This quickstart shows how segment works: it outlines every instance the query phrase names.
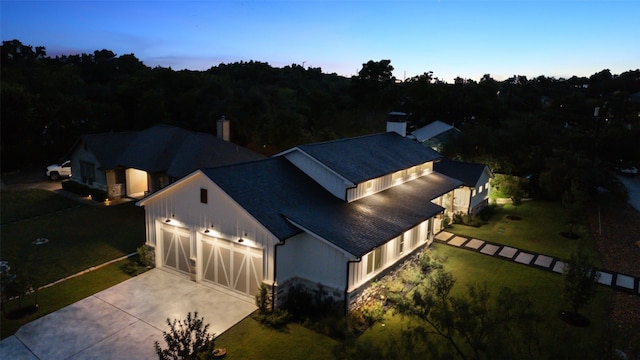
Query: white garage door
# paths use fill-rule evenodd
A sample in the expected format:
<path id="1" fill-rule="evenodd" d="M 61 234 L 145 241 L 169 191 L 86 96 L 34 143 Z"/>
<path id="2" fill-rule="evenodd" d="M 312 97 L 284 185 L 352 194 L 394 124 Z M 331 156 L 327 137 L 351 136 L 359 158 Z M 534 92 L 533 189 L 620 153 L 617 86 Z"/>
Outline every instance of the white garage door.
<path id="1" fill-rule="evenodd" d="M 164 226 L 161 230 L 162 234 L 163 258 L 163 264 L 164 266 L 181 272 L 191 274 L 191 263 L 189 258 L 190 250 L 190 236 L 188 230 L 181 228 L 169 226 Z"/>
<path id="2" fill-rule="evenodd" d="M 262 280 L 262 250 L 255 248 L 221 239 L 210 237 L 203 238 L 203 273 L 202 275 L 203 279 L 244 294 L 253 296 L 257 294 Z"/>

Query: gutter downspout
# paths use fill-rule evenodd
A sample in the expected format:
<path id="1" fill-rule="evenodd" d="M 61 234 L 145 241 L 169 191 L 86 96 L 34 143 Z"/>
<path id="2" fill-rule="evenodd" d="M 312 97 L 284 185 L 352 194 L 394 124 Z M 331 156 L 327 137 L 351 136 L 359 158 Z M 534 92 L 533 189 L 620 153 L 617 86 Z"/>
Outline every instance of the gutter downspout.
<path id="1" fill-rule="evenodd" d="M 271 287 L 272 295 L 272 307 L 271 311 L 273 312 L 275 309 L 275 288 L 277 284 L 277 250 L 279 246 L 281 246 L 285 245 L 285 239 L 280 242 L 275 244 L 274 247 L 274 279 Z"/>
<path id="2" fill-rule="evenodd" d="M 349 304 L 348 299 L 349 279 L 349 271 L 350 267 L 349 265 L 353 263 L 357 263 L 361 262 L 362 258 L 357 258 L 359 259 L 351 259 L 347 261 L 346 281 L 345 286 L 344 296 L 345 306 L 344 311 L 344 315 L 348 315 Z"/>

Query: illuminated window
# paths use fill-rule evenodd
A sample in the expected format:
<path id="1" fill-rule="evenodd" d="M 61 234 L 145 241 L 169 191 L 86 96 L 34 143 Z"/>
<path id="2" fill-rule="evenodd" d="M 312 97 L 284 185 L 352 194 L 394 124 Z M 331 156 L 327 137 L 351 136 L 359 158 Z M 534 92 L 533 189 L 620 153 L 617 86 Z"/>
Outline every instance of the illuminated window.
<path id="1" fill-rule="evenodd" d="M 480 192 L 478 193 L 482 193 L 484 188 L 482 185 L 480 186 L 478 191 Z"/>
<path id="2" fill-rule="evenodd" d="M 394 182 L 401 179 L 403 174 L 403 172 L 402 171 L 398 171 L 394 173 L 393 173 L 392 177 L 392 181 L 394 181 Z"/>
<path id="3" fill-rule="evenodd" d="M 382 263 L 382 248 L 378 248 L 368 254 L 367 257 L 367 274 L 369 274 L 377 270 L 381 267 Z"/>
<path id="4" fill-rule="evenodd" d="M 407 170 L 407 174 L 408 176 L 413 175 L 416 171 L 416 167 L 412 167 L 408 169 Z"/>
<path id="5" fill-rule="evenodd" d="M 365 182 L 365 190 L 368 192 L 373 190 L 373 180 L 372 180 Z"/>

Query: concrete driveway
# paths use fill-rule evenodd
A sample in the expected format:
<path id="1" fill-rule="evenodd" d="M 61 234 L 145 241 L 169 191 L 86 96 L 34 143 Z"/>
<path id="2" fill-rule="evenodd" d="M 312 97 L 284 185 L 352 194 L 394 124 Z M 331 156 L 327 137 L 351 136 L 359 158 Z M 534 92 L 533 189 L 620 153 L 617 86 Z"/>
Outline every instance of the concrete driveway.
<path id="1" fill-rule="evenodd" d="M 153 269 L 145 273 L 82 300 L 25 325 L 15 335 L 0 342 L 0 358 L 7 359 L 157 359 L 154 349 L 154 342 L 158 341 L 165 347 L 162 332 L 168 330 L 166 319 L 184 319 L 188 312 L 198 312 L 199 317 L 204 317 L 204 324 L 210 324 L 209 331 L 219 335 L 257 309 L 252 299 L 194 282 L 177 274 L 160 269 Z"/>

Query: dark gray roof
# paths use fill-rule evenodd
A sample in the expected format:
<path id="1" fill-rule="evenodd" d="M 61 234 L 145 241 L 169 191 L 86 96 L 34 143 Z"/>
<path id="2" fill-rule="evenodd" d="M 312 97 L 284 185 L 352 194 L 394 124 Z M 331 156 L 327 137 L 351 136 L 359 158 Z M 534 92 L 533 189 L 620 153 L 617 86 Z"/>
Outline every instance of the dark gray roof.
<path id="1" fill-rule="evenodd" d="M 351 203 L 347 203 L 333 196 L 283 157 L 277 156 L 265 160 L 202 170 L 205 174 L 272 233 L 282 241 L 302 232 L 286 219 L 288 219 L 355 256 L 361 256 L 443 210 L 440 206 L 433 204 L 431 200 L 461 185 L 461 182 L 436 173 L 428 175 Z"/>
<path id="2" fill-rule="evenodd" d="M 478 181 L 482 175 L 486 167 L 486 164 L 472 163 L 449 160 L 442 160 L 434 164 L 434 171 L 459 180 L 466 186 L 471 187 L 475 187 Z"/>
<path id="3" fill-rule="evenodd" d="M 84 135 L 82 138 L 94 154 L 105 168 L 115 168 L 119 167 L 134 168 L 153 173 L 163 173 L 176 178 L 182 177 L 199 168 L 225 165 L 239 162 L 250 161 L 264 158 L 264 156 L 232 143 L 224 141 L 211 134 L 194 132 L 177 127 L 165 125 L 158 125 L 139 132 L 109 133 L 94 135 Z"/>
<path id="4" fill-rule="evenodd" d="M 429 124 L 412 132 L 412 134 L 418 142 L 423 142 L 447 132 L 456 129 L 452 125 L 436 120 Z"/>
<path id="5" fill-rule="evenodd" d="M 78 144 L 83 143 L 88 147 L 100 163 L 104 169 L 110 169 L 117 168 L 120 158 L 129 145 L 137 136 L 137 132 L 121 132 L 117 133 L 107 133 L 82 135 Z"/>
<path id="6" fill-rule="evenodd" d="M 412 140 L 401 136 L 393 131 L 379 134 L 298 146 L 299 149 L 308 154 L 348 180 L 355 184 L 440 158 L 440 154 L 429 148 L 424 147 Z"/>

